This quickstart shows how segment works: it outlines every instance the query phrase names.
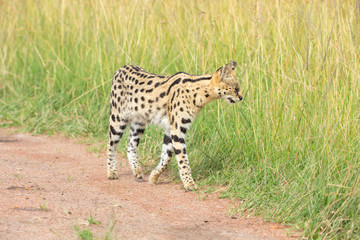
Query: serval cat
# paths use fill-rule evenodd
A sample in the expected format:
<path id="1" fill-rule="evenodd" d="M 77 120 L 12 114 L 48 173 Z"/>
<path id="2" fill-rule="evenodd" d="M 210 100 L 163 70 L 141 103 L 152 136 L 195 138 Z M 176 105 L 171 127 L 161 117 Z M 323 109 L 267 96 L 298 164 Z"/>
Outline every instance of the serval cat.
<path id="1" fill-rule="evenodd" d="M 193 179 L 186 150 L 185 135 L 196 116 L 207 103 L 220 98 L 227 100 L 231 104 L 242 100 L 242 96 L 239 83 L 235 76 L 236 62 L 230 62 L 217 70 L 214 74 L 192 75 L 182 72 L 177 73 L 171 76 L 166 76 L 149 73 L 140 67 L 131 65 L 126 65 L 117 70 L 113 78 L 111 89 L 111 96 L 109 128 L 107 175 L 108 179 L 117 179 L 116 160 L 116 148 L 127 126 L 130 125 L 130 134 L 127 150 L 127 155 L 132 171 L 136 178 L 143 178 L 136 154 L 138 144 L 147 124 L 159 125 L 165 129 L 160 163 L 150 174 L 149 181 L 152 185 L 156 183 L 160 175 L 167 167 L 174 151 L 177 160 L 180 176 L 186 191 L 197 189 L 197 186 Z"/>

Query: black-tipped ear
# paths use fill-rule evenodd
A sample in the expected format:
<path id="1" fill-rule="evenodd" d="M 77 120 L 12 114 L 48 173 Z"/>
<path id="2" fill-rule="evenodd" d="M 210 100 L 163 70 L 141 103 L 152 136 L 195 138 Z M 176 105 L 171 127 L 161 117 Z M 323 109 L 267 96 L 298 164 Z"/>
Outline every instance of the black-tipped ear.
<path id="1" fill-rule="evenodd" d="M 214 76 L 215 82 L 218 82 L 229 79 L 230 78 L 235 75 L 235 71 L 237 66 L 237 63 L 234 61 L 233 61 L 221 67 L 215 72 Z"/>
<path id="2" fill-rule="evenodd" d="M 218 69 L 217 72 L 218 72 L 220 77 L 224 79 L 226 79 L 227 78 L 235 75 L 235 71 L 237 64 L 237 63 L 233 61 L 234 62 L 231 62 Z"/>
<path id="3" fill-rule="evenodd" d="M 237 66 L 237 63 L 235 61 L 231 61 L 233 62 L 230 62 L 223 67 L 225 67 L 231 71 L 235 71 Z"/>

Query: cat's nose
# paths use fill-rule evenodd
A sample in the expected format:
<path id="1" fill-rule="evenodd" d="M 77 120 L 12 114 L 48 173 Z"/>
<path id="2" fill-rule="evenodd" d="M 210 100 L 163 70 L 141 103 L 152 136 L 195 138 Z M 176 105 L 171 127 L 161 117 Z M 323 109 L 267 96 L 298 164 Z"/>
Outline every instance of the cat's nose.
<path id="1" fill-rule="evenodd" d="M 243 98 L 242 96 L 239 96 L 239 97 L 240 102 Z"/>

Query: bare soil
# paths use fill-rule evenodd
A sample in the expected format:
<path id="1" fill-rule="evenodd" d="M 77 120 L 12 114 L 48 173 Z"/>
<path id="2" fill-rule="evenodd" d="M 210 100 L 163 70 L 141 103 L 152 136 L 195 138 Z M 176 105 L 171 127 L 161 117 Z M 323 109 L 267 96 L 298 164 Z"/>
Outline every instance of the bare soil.
<path id="1" fill-rule="evenodd" d="M 95 239 L 158 239 L 296 239 L 299 235 L 291 232 L 287 227 L 274 223 L 265 222 L 258 218 L 246 218 L 229 214 L 229 209 L 235 205 L 228 199 L 219 199 L 216 194 L 207 195 L 202 201 L 193 191 L 185 193 L 180 184 L 172 183 L 162 176 L 158 185 L 152 187 L 147 181 L 147 175 L 144 181 L 136 181 L 131 172 L 126 159 L 121 159 L 120 175 L 118 180 L 107 180 L 106 175 L 106 157 L 105 153 L 98 154 L 90 153 L 87 146 L 59 136 L 33 136 L 29 134 L 14 133 L 12 129 L 0 129 L 0 239 L 77 239 L 79 233 L 85 230 L 91 231 Z M 99 224 L 89 223 L 90 216 Z"/>

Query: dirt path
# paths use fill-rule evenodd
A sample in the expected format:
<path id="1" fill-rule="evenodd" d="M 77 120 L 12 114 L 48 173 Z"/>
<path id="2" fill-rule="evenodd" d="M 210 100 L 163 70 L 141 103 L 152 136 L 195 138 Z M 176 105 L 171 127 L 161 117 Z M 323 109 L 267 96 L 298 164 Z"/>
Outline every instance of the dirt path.
<path id="1" fill-rule="evenodd" d="M 79 232 L 86 229 L 92 232 L 95 239 L 104 239 L 109 232 L 112 239 L 296 239 L 286 235 L 287 229 L 279 224 L 265 223 L 259 219 L 253 218 L 229 217 L 227 211 L 231 205 L 230 200 L 226 199 L 218 199 L 214 194 L 201 202 L 193 192 L 185 193 L 179 184 L 168 183 L 162 178 L 159 185 L 151 186 L 146 181 L 140 182 L 135 181 L 124 159 L 118 180 L 112 181 L 106 179 L 105 160 L 105 154 L 99 157 L 87 151 L 87 146 L 76 143 L 72 140 L 55 136 L 32 136 L 28 134 L 11 134 L 8 129 L 0 129 L 0 239 L 76 239 Z M 89 224 L 90 215 L 102 224 Z"/>

